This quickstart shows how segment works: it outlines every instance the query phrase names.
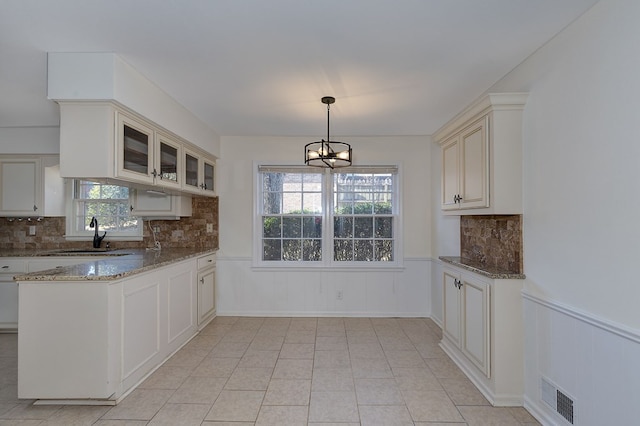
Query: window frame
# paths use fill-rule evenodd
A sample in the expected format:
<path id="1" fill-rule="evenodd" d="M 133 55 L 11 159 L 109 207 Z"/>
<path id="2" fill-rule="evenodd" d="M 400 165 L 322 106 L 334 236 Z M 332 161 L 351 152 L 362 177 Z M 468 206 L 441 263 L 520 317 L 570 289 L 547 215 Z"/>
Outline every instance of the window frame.
<path id="1" fill-rule="evenodd" d="M 114 185 L 113 183 L 101 182 L 85 179 L 67 179 L 65 184 L 66 204 L 65 239 L 69 241 L 91 241 L 94 235 L 95 230 L 78 230 L 78 218 L 76 214 L 78 202 L 79 203 L 84 201 L 75 198 L 76 186 L 76 181 L 86 181 L 109 185 Z M 142 218 L 137 217 L 138 225 L 135 231 L 131 232 L 123 232 L 107 231 L 107 237 L 106 241 L 143 241 L 143 230 L 144 224 Z M 127 203 L 131 206 L 131 191 Z M 105 232 L 99 228 L 100 236 Z"/>
<path id="2" fill-rule="evenodd" d="M 380 165 L 374 164 L 363 166 L 352 166 L 333 170 L 299 165 L 278 165 L 262 163 L 254 163 L 253 171 L 254 175 L 253 214 L 253 269 L 273 270 L 278 268 L 288 270 L 294 269 L 307 270 L 377 270 L 381 269 L 390 270 L 394 269 L 399 270 L 403 269 L 402 192 L 402 177 L 400 165 Z M 263 216 L 263 191 L 261 174 L 263 170 L 315 173 L 322 175 L 322 214 L 323 227 L 321 239 L 322 243 L 322 261 L 276 261 L 262 260 Z M 394 187 L 392 193 L 393 241 L 393 261 L 334 261 L 334 217 L 339 216 L 334 213 L 334 199 L 333 178 L 334 174 L 345 173 L 371 173 L 389 171 L 394 174 Z"/>

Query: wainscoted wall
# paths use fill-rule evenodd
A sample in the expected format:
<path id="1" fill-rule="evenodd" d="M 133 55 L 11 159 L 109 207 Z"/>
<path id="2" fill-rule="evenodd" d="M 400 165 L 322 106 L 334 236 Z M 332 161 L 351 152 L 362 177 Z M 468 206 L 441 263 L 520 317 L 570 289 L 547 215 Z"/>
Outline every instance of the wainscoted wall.
<path id="1" fill-rule="evenodd" d="M 192 216 L 182 218 L 178 220 L 152 220 L 152 224 L 160 228 L 157 238 L 163 248 L 176 248 L 181 247 L 188 248 L 211 249 L 218 248 L 218 197 L 192 197 Z M 0 246 L 5 249 L 49 250 L 79 248 L 91 248 L 91 241 L 68 241 L 64 240 L 65 228 L 65 217 L 44 217 L 41 221 L 13 220 L 6 218 L 0 218 Z M 110 241 L 110 248 L 126 248 L 153 247 L 154 241 L 148 226 L 148 222 L 144 221 L 143 241 Z M 206 223 L 213 223 L 213 233 L 206 233 Z M 36 235 L 29 236 L 29 226 L 36 226 Z M 109 241 L 108 233 L 103 243 Z"/>
<path id="2" fill-rule="evenodd" d="M 638 331 L 543 297 L 523 292 L 525 335 L 525 406 L 544 424 L 569 424 L 541 399 L 541 379 L 545 378 L 574 400 L 574 425 L 637 425 L 640 418 L 640 369 L 638 365 L 640 358 L 640 335 Z"/>
<path id="3" fill-rule="evenodd" d="M 477 215 L 472 216 L 460 216 L 460 235 L 461 257 L 471 259 L 498 269 L 518 273 L 523 273 L 522 251 L 522 221 L 520 215 Z"/>
<path id="4" fill-rule="evenodd" d="M 393 270 L 368 271 L 360 270 L 351 271 L 345 270 L 278 270 L 252 269 L 252 258 L 230 258 L 219 255 L 217 259 L 217 315 L 280 316 L 378 316 L 425 317 L 430 315 L 430 276 L 431 260 L 414 258 L 404 260 L 404 267 Z"/>

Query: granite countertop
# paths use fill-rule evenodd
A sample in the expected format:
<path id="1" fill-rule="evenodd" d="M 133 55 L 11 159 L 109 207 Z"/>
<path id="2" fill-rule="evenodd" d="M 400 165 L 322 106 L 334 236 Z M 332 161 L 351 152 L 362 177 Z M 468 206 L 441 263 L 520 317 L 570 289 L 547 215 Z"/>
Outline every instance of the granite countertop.
<path id="1" fill-rule="evenodd" d="M 445 262 L 479 274 L 492 279 L 525 279 L 525 274 L 502 270 L 470 259 L 452 256 L 440 256 L 439 259 Z"/>
<path id="2" fill-rule="evenodd" d="M 87 262 L 84 258 L 79 264 L 41 271 L 18 275 L 13 278 L 17 281 L 106 281 L 115 280 L 202 255 L 215 252 L 211 249 L 178 249 L 173 248 L 164 250 L 130 249 L 111 250 L 107 252 L 90 251 L 87 255 L 85 252 L 65 253 L 54 251 L 32 251 L 28 253 L 13 249 L 9 255 L 6 250 L 0 251 L 0 257 L 7 257 L 74 256 L 109 256 Z"/>

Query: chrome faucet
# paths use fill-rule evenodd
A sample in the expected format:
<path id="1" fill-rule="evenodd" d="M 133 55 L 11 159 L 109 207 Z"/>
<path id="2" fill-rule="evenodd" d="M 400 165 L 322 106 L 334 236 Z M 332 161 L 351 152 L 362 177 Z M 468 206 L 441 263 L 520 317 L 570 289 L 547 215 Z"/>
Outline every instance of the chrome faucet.
<path id="1" fill-rule="evenodd" d="M 107 233 L 105 230 L 104 234 L 100 237 L 98 234 L 98 222 L 94 215 L 91 221 L 89 226 L 92 228 L 95 228 L 95 231 L 93 239 L 93 248 L 100 248 L 100 245 L 102 241 L 105 237 Z"/>

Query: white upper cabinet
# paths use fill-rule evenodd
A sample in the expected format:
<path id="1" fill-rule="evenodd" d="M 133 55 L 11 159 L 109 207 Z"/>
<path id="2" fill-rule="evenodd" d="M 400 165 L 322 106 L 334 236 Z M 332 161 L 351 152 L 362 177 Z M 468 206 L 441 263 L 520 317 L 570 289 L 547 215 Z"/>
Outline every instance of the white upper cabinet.
<path id="1" fill-rule="evenodd" d="M 181 189 L 181 160 L 182 144 L 166 134 L 155 130 L 141 121 L 123 113 L 117 112 L 117 124 L 118 128 L 117 145 L 117 170 L 118 176 L 126 179 L 168 188 Z"/>
<path id="2" fill-rule="evenodd" d="M 187 194 L 181 195 L 157 193 L 156 191 L 134 190 L 130 194 L 131 208 L 130 209 L 133 216 L 158 220 L 162 219 L 166 220 L 177 219 L 181 217 L 187 217 L 192 215 L 192 196 Z"/>
<path id="3" fill-rule="evenodd" d="M 1 155 L 0 160 L 0 216 L 11 217 L 21 217 L 64 216 L 64 183 L 59 173 L 58 156 L 52 155 Z"/>
<path id="4" fill-rule="evenodd" d="M 154 174 L 155 170 L 154 165 L 154 132 L 152 128 L 122 113 L 116 112 L 118 130 L 116 143 L 117 147 L 117 176 L 130 180 L 144 183 L 153 184 L 155 180 Z"/>
<path id="5" fill-rule="evenodd" d="M 521 214 L 523 209 L 522 204 L 522 112 L 528 94 L 511 92 L 510 94 L 489 94 L 470 106 L 434 134 L 434 140 L 442 147 L 441 200 L 441 208 L 445 214 Z"/>
<path id="6" fill-rule="evenodd" d="M 61 115 L 60 134 L 60 146 L 61 172 L 64 177 L 103 181 L 108 180 L 122 185 L 146 188 L 153 187 L 169 193 L 189 192 L 207 196 L 214 195 L 212 190 L 203 190 L 205 183 L 205 163 L 214 164 L 216 159 L 197 147 L 155 124 L 120 106 L 110 102 L 59 102 Z M 190 165 L 185 159 L 185 152 L 192 152 L 197 159 L 197 191 L 192 189 L 186 182 L 190 175 L 187 169 Z"/>
<path id="7" fill-rule="evenodd" d="M 183 153 L 184 161 L 184 173 L 185 177 L 183 182 L 182 189 L 186 192 L 203 195 L 211 195 L 215 194 L 215 164 L 214 160 L 192 150 L 185 149 Z"/>

